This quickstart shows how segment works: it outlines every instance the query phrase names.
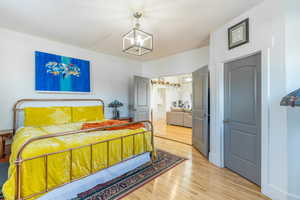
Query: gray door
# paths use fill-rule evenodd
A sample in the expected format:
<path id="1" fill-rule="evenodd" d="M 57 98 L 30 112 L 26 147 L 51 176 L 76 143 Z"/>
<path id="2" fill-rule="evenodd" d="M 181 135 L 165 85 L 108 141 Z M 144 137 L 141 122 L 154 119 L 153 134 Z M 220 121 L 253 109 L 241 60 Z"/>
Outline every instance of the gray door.
<path id="1" fill-rule="evenodd" d="M 225 166 L 243 176 L 256 184 L 260 185 L 261 181 L 261 132 L 260 128 L 261 102 L 261 54 L 257 54 L 252 56 L 238 60 L 225 64 L 225 105 L 224 121 L 225 135 Z"/>
<path id="2" fill-rule="evenodd" d="M 133 113 L 133 120 L 136 121 L 150 120 L 150 79 L 142 77 L 136 76 L 134 76 L 134 94 Z"/>
<path id="3" fill-rule="evenodd" d="M 193 73 L 193 93 L 192 122 L 192 143 L 195 148 L 201 152 L 204 156 L 208 157 L 209 149 L 209 92 L 209 72 L 208 67 L 204 67 L 194 72 Z"/>

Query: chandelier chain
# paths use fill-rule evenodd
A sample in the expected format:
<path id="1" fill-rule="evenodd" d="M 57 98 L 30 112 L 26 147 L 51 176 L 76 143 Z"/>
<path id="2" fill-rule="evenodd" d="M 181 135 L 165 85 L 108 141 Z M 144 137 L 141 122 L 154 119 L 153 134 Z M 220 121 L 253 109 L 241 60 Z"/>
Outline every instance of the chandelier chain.
<path id="1" fill-rule="evenodd" d="M 133 15 L 136 20 L 135 28 L 138 29 L 140 28 L 140 20 L 143 14 L 140 12 L 135 12 Z"/>

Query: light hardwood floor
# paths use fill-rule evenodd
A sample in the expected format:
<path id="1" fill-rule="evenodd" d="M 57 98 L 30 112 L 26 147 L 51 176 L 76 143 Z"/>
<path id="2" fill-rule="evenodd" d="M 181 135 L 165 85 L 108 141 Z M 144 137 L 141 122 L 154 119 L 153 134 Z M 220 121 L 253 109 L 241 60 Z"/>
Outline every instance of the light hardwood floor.
<path id="1" fill-rule="evenodd" d="M 197 151 L 191 146 L 159 138 L 155 138 L 156 149 L 158 148 L 183 157 L 188 158 L 189 159 L 135 191 L 124 198 L 126 200 L 267 200 L 268 198 L 261 194 L 259 187 L 236 174 L 226 169 L 222 169 L 215 166 L 210 163 Z"/>
<path id="2" fill-rule="evenodd" d="M 188 128 L 179 126 L 167 125 L 165 121 L 166 120 L 158 120 L 160 121 L 156 121 L 153 123 L 155 132 L 155 136 L 173 140 L 187 144 L 191 145 L 192 143 L 192 128 Z"/>

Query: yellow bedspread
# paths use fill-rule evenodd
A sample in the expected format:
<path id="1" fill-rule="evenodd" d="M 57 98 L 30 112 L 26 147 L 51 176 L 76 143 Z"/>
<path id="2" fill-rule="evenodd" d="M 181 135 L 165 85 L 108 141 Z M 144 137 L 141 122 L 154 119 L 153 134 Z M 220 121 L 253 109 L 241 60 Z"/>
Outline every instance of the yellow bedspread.
<path id="1" fill-rule="evenodd" d="M 136 130 L 99 131 L 96 132 L 82 133 L 74 135 L 64 136 L 37 141 L 30 144 L 24 149 L 22 156 L 23 159 L 29 158 L 45 154 L 64 150 L 76 147 L 122 136 L 126 136 L 123 141 L 123 157 L 121 154 L 121 139 L 116 140 L 109 142 L 109 158 L 107 158 L 107 143 L 93 145 L 92 150 L 92 170 L 90 165 L 91 157 L 91 147 L 80 148 L 72 151 L 72 173 L 70 172 L 71 164 L 70 160 L 71 156 L 71 152 L 65 152 L 48 156 L 48 177 L 48 189 L 54 188 L 70 181 L 70 173 L 73 180 L 86 176 L 91 172 L 95 172 L 115 164 L 121 161 L 122 157 L 125 159 L 138 154 L 152 151 L 151 140 L 151 132 L 145 132 L 145 141 L 142 134 L 133 136 L 131 135 L 145 130 L 143 129 Z M 74 123 L 70 124 L 58 125 L 37 128 L 31 127 L 25 127 L 18 130 L 14 138 L 12 145 L 12 153 L 10 159 L 10 165 L 8 174 L 8 178 L 3 187 L 3 193 L 6 200 L 11 200 L 15 199 L 16 185 L 16 168 L 14 163 L 16 159 L 17 153 L 20 148 L 25 142 L 34 137 L 61 132 L 69 131 L 80 130 L 82 123 Z M 43 157 L 32 160 L 26 161 L 22 164 L 22 178 L 21 182 L 22 188 L 22 197 L 26 197 L 46 190 L 46 159 Z M 133 143 L 136 145 L 133 150 Z M 37 196 L 31 199 L 37 198 Z"/>

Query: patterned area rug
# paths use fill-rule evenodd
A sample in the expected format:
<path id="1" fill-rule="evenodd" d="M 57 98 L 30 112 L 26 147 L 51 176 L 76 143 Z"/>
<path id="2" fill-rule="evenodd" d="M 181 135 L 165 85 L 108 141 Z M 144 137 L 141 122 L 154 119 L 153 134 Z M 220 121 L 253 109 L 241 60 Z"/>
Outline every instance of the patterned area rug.
<path id="1" fill-rule="evenodd" d="M 167 171 L 186 160 L 186 159 L 177 156 L 158 149 L 157 154 L 157 160 L 153 164 L 149 163 L 143 165 L 138 168 L 127 173 L 109 182 L 102 184 L 100 184 L 89 190 L 85 192 L 78 194 L 78 197 L 73 200 L 115 200 L 120 199 L 130 193 L 162 174 Z"/>

